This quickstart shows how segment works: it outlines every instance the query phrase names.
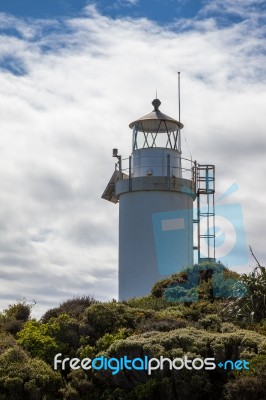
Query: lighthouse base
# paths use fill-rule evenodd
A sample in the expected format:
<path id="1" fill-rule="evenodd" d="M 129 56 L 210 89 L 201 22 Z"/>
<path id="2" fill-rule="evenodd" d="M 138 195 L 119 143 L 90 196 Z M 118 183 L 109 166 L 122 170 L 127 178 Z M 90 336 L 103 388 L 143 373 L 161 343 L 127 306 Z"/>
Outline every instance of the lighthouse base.
<path id="1" fill-rule="evenodd" d="M 151 191 L 129 191 L 120 194 L 119 199 L 119 300 L 125 300 L 129 298 L 149 295 L 153 286 L 156 282 L 193 264 L 193 197 L 187 193 L 172 191 L 149 190 Z"/>

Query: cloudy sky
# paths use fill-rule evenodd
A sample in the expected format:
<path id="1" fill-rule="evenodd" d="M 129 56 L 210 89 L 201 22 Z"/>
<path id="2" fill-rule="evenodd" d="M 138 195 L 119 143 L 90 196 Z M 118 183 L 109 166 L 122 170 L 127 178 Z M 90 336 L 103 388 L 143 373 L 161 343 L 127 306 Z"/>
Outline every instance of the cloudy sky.
<path id="1" fill-rule="evenodd" d="M 266 19 L 266 5 L 265 0 L 63 0 L 1 0 L 0 7 L 0 229 L 0 309 L 20 298 L 36 301 L 35 312 L 38 317 L 46 310 L 73 296 L 90 294 L 101 300 L 117 299 L 118 227 L 118 206 L 101 199 L 101 195 L 114 169 L 112 147 L 117 147 L 125 158 L 131 152 L 131 130 L 127 127 L 130 122 L 153 110 L 151 104 L 157 90 L 162 103 L 161 110 L 174 118 L 178 118 L 177 71 L 181 71 L 181 86 L 182 92 L 181 119 L 185 126 L 183 133 L 183 156 L 191 156 L 202 164 L 208 163 L 216 165 L 217 206 L 238 203 L 242 208 L 244 217 L 243 226 L 247 244 L 251 245 L 258 259 L 265 264 L 266 145 L 266 59 L 265 55 Z M 249 257 L 235 270 L 250 271 L 255 262 Z M 221 195 L 232 185 L 239 188 L 226 197 Z"/>

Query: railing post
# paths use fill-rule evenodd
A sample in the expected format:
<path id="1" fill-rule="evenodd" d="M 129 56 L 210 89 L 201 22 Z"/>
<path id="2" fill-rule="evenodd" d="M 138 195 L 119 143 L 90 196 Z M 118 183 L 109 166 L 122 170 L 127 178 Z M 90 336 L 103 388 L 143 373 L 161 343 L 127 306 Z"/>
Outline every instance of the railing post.
<path id="1" fill-rule="evenodd" d="M 194 190 L 196 194 L 197 192 L 198 185 L 197 180 L 197 162 L 195 159 L 194 163 L 193 172 L 193 176 L 192 178 L 194 182 Z"/>
<path id="2" fill-rule="evenodd" d="M 118 160 L 119 174 L 119 179 L 122 179 L 123 178 L 122 173 L 122 158 L 119 154 L 119 156 L 117 156 Z"/>
<path id="3" fill-rule="evenodd" d="M 132 159 L 130 155 L 129 157 L 129 191 L 132 191 L 132 167 L 131 162 L 132 164 Z"/>
<path id="4" fill-rule="evenodd" d="M 167 154 L 167 182 L 168 190 L 170 190 L 170 154 Z"/>

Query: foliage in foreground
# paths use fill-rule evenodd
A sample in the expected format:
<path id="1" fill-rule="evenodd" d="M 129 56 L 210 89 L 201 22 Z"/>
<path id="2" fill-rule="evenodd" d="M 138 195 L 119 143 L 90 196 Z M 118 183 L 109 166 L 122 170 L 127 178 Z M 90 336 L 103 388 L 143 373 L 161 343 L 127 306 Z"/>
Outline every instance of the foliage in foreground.
<path id="1" fill-rule="evenodd" d="M 150 296 L 132 299 L 121 303 L 113 301 L 105 303 L 99 302 L 90 297 L 77 298 L 68 300 L 57 308 L 47 311 L 40 321 L 29 318 L 32 306 L 23 301 L 12 305 L 0 315 L 0 400 L 95 400 L 116 400 L 121 399 L 140 400 L 233 400 L 241 398 L 245 400 L 266 399 L 264 392 L 266 373 L 266 346 L 265 291 L 265 270 L 259 269 L 252 275 L 240 276 L 216 264 L 206 264 L 198 271 L 196 266 L 157 283 L 154 287 Z M 162 371 L 157 370 L 149 377 L 146 371 L 122 371 L 115 375 L 105 370 L 97 371 L 69 370 L 59 372 L 53 370 L 53 358 L 56 353 L 62 353 L 62 358 L 68 357 L 93 358 L 97 356 L 134 358 L 143 356 L 156 357 L 162 356 L 172 358 L 188 356 L 192 358 L 199 357 L 214 357 L 218 361 L 245 359 L 250 362 L 250 370 L 236 371 L 217 369 L 211 371 L 199 370 L 171 370 L 167 367 Z M 228 293 L 233 290 L 236 279 L 245 282 L 247 288 L 246 295 L 239 298 L 229 298 Z M 249 318 L 239 320 L 231 311 L 240 309 L 247 314 L 254 311 L 253 320 Z M 192 273 L 194 281 L 187 282 Z M 198 301 L 192 301 L 196 294 Z"/>
<path id="2" fill-rule="evenodd" d="M 237 297 L 232 299 L 227 305 L 226 310 L 227 314 L 235 319 L 240 320 L 246 322 L 259 322 L 266 318 L 266 268 L 259 265 L 251 273 L 247 274 L 243 274 L 241 277 L 241 281 L 244 285 L 246 290 L 238 295 Z"/>

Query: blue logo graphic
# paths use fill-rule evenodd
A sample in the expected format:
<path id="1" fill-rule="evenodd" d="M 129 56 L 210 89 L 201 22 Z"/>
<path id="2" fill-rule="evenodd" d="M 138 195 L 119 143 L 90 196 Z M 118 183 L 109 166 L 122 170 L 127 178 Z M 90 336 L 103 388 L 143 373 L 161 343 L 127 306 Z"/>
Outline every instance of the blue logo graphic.
<path id="1" fill-rule="evenodd" d="M 225 205 L 219 205 L 215 207 L 215 225 L 214 229 L 216 238 L 215 248 L 216 260 L 231 267 L 234 267 L 248 263 L 248 252 L 244 227 L 242 208 L 240 204 L 227 204 Z M 201 228 L 205 235 L 207 235 L 208 231 L 213 232 L 213 227 L 207 227 L 207 218 L 202 218 L 201 222 Z M 208 253 L 207 241 L 201 243 L 200 256 L 202 258 L 206 258 Z M 202 208 L 202 213 L 207 212 L 207 209 Z"/>
<path id="2" fill-rule="evenodd" d="M 224 265 L 230 267 L 235 267 L 248 263 L 248 253 L 244 225 L 242 206 L 237 203 L 227 204 L 215 206 L 215 226 L 211 226 L 210 223 L 206 217 L 201 217 L 200 224 L 201 231 L 206 238 L 209 233 L 215 232 L 215 269 L 212 276 L 213 286 L 213 297 L 237 297 L 244 296 L 246 292 L 246 288 L 242 283 L 232 279 L 225 279 L 224 274 Z M 187 267 L 192 267 L 193 263 L 193 209 L 181 209 L 183 210 L 155 213 L 153 216 L 153 224 L 158 270 L 161 275 L 169 275 L 183 271 Z M 198 296 L 199 274 L 201 270 L 208 269 L 211 267 L 199 265 L 198 270 L 194 267 L 191 271 L 187 270 L 187 280 L 185 283 L 173 284 L 166 288 L 164 292 L 164 296 L 165 300 L 182 302 L 187 301 L 194 302 L 198 301 Z M 208 245 L 210 246 L 214 244 L 202 239 L 200 249 L 200 258 L 199 263 L 203 260 L 208 261 Z M 218 200 L 220 202 L 237 190 L 238 188 L 237 184 L 233 184 Z M 201 214 L 203 216 L 207 214 L 207 208 L 201 207 Z"/>
<path id="3" fill-rule="evenodd" d="M 245 264 L 248 262 L 248 250 L 245 233 L 243 213 L 241 204 L 236 204 L 232 204 L 220 205 L 216 206 L 215 212 L 216 216 L 215 230 L 216 236 L 216 259 L 222 263 L 232 267 Z M 219 203 L 239 189 L 237 184 L 233 183 L 227 190 L 226 192 L 217 199 L 217 203 Z M 221 240 L 223 236 L 225 240 Z"/>

